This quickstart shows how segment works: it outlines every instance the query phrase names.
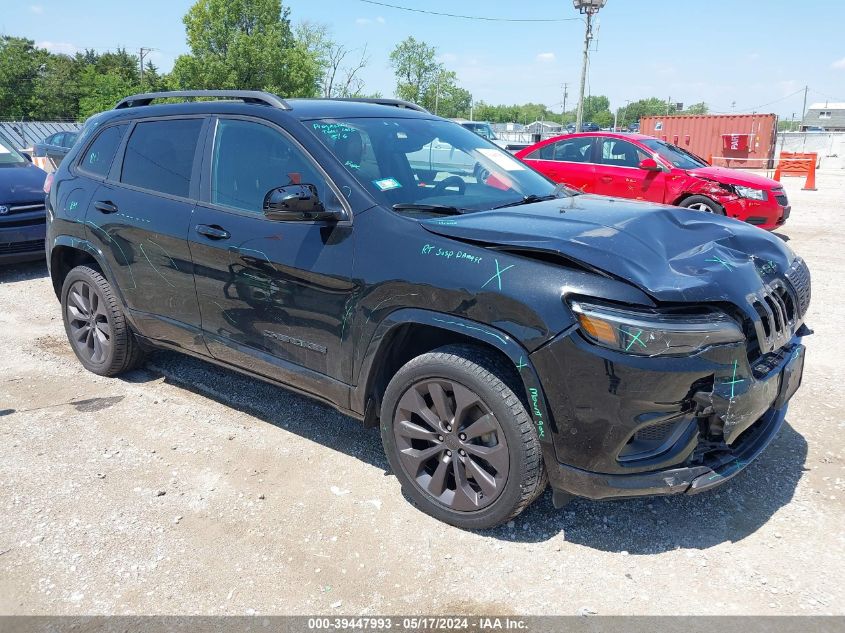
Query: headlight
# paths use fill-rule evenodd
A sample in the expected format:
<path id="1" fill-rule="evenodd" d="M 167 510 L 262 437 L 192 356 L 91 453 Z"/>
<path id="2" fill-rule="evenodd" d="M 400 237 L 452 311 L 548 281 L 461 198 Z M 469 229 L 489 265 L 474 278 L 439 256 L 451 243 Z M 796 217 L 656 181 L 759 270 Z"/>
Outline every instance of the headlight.
<path id="1" fill-rule="evenodd" d="M 727 315 L 714 310 L 706 314 L 698 315 L 632 311 L 574 301 L 571 306 L 581 326 L 581 330 L 588 339 L 599 345 L 619 351 L 642 356 L 673 355 L 689 355 L 712 345 L 741 342 L 744 336 L 738 324 Z"/>
<path id="2" fill-rule="evenodd" d="M 757 200 L 764 201 L 768 199 L 767 191 L 753 188 L 736 185 L 733 185 L 733 188 L 740 197 Z"/>

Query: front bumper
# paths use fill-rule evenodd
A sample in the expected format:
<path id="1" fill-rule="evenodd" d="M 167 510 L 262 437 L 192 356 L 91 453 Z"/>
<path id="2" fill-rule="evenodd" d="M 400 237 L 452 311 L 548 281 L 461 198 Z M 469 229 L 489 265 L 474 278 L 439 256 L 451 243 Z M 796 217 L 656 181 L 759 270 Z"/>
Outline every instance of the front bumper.
<path id="1" fill-rule="evenodd" d="M 551 485 L 555 492 L 595 499 L 694 493 L 719 486 L 740 472 L 764 451 L 783 425 L 788 401 L 800 385 L 805 349 L 797 335 L 782 349 L 748 363 L 744 344 L 714 346 L 694 356 L 682 358 L 634 357 L 594 346 L 575 332 L 562 336 L 532 354 L 549 403 L 552 441 L 544 444 L 544 458 Z"/>
<path id="2" fill-rule="evenodd" d="M 766 230 L 773 230 L 783 225 L 789 217 L 791 210 L 791 205 L 782 206 L 778 204 L 774 195 L 770 193 L 768 201 L 760 201 L 742 198 L 734 198 L 727 201 L 720 201 L 723 206 L 728 217 L 733 217 Z"/>
<path id="3" fill-rule="evenodd" d="M 8 264 L 26 261 L 45 260 L 45 242 L 46 226 L 43 220 L 37 223 L 14 226 L 5 226 L 0 221 L 0 264 Z M 15 216 L 10 216 L 10 219 L 14 218 L 16 222 L 20 220 Z M 43 209 L 39 216 L 44 217 Z"/>

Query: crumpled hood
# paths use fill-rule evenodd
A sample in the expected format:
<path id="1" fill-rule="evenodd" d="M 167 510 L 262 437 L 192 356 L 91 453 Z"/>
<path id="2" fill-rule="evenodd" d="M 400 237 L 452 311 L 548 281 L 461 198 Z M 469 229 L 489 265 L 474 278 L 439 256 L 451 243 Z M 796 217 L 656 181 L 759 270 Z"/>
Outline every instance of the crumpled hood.
<path id="1" fill-rule="evenodd" d="M 44 201 L 45 195 L 43 187 L 46 176 L 46 172 L 27 162 L 25 165 L 0 167 L 0 204 L 24 204 Z"/>
<path id="2" fill-rule="evenodd" d="M 769 190 L 776 187 L 780 188 L 782 185 L 777 181 L 755 174 L 729 168 L 713 166 L 709 166 L 688 170 L 688 173 L 692 175 L 707 178 L 721 183 L 744 186 L 759 189 Z"/>
<path id="3" fill-rule="evenodd" d="M 794 258 L 792 251 L 777 237 L 763 230 L 733 219 L 661 205 L 590 195 L 581 195 L 499 210 L 478 212 L 452 218 L 423 221 L 422 225 L 430 232 L 459 240 L 497 247 L 535 250 L 560 254 L 629 281 L 660 302 L 706 302 L 727 301 L 743 306 L 749 294 L 759 290 L 763 279 L 782 276 Z"/>

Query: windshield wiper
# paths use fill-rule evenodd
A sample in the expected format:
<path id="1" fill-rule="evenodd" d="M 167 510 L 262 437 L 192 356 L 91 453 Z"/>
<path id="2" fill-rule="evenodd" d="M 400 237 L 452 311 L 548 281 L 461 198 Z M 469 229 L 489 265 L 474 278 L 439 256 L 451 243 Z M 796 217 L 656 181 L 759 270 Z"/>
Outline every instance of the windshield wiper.
<path id="1" fill-rule="evenodd" d="M 436 204 L 416 203 L 399 203 L 393 205 L 392 209 L 396 211 L 410 210 L 429 211 L 434 213 L 438 213 L 446 215 L 461 215 L 464 210 L 454 206 Z"/>
<path id="2" fill-rule="evenodd" d="M 559 197 L 557 194 L 552 194 L 541 196 L 534 194 L 530 194 L 519 200 L 493 207 L 493 210 L 517 206 L 555 199 Z"/>
<path id="3" fill-rule="evenodd" d="M 519 200 L 493 207 L 494 210 L 499 209 L 523 205 L 565 197 L 578 195 L 582 192 L 576 190 L 572 190 L 560 183 L 558 183 L 551 194 L 541 196 L 536 194 L 530 194 Z"/>

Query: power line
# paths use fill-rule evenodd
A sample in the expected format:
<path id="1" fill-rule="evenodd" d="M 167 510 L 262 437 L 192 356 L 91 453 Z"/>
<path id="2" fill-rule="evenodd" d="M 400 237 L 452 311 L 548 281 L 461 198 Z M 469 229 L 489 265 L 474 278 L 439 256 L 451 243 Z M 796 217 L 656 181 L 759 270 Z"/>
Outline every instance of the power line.
<path id="1" fill-rule="evenodd" d="M 579 17 L 552 19 L 509 18 L 505 18 L 481 16 L 473 16 L 456 14 L 413 8 L 390 4 L 373 0 L 358 0 L 361 2 L 405 11 L 432 15 L 444 17 L 494 22 L 544 23 L 551 23 L 583 20 Z"/>

